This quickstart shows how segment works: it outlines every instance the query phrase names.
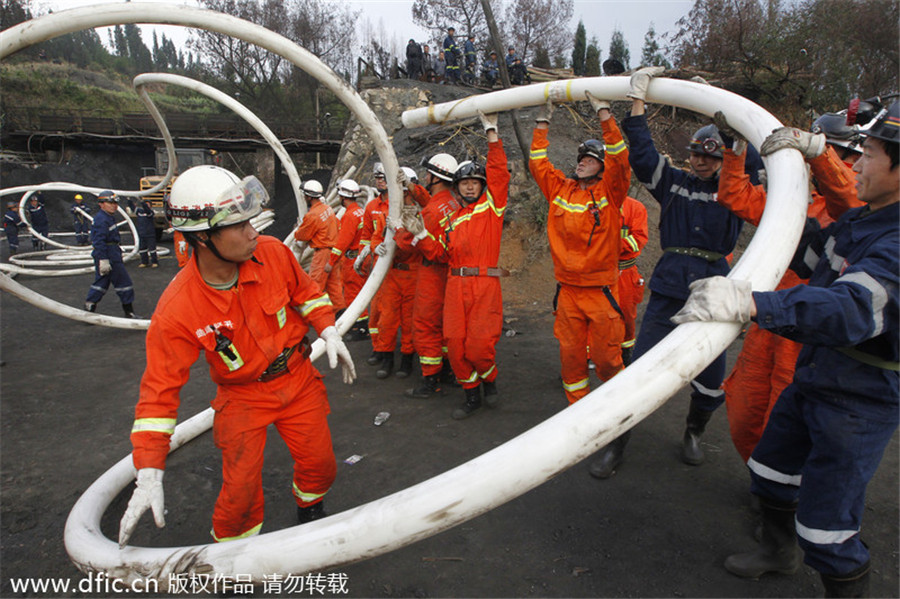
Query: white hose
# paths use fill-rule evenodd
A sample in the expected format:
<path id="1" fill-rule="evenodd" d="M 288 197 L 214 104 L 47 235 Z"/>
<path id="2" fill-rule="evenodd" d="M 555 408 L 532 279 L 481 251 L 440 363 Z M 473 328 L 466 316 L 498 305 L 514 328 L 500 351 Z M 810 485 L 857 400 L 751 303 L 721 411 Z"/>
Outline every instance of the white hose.
<path id="1" fill-rule="evenodd" d="M 657 409 L 727 347 L 741 329 L 738 324 L 698 323 L 680 326 L 626 370 L 572 406 L 502 446 L 437 477 L 381 499 L 313 523 L 227 543 L 176 548 L 128 547 L 120 552 L 116 543 L 102 536 L 99 523 L 106 506 L 134 479 L 130 458 L 123 459 L 86 490 L 69 515 L 65 534 L 67 551 L 79 568 L 129 580 L 141 577 L 163 579 L 171 573 L 188 572 L 227 575 L 247 575 L 259 582 L 267 573 L 299 573 L 316 571 L 385 553 L 464 522 L 526 492 L 588 456 Z M 258 27 L 227 16 L 181 7 L 131 3 L 65 11 L 0 32 L 0 57 L 28 44 L 81 28 L 135 22 L 194 25 L 226 33 L 279 52 L 319 78 L 322 69 L 309 67 L 317 59 L 284 45 L 289 42 Z M 771 289 L 783 273 L 797 242 L 806 207 L 806 176 L 800 154 L 786 149 L 767 158 L 770 199 L 756 235 L 732 273 L 736 278 L 750 279 L 755 289 Z M 682 82 L 656 80 L 650 83 L 649 100 L 677 105 L 708 114 L 721 108 L 734 126 L 755 143 L 779 123 L 776 119 L 744 98 L 713 88 Z M 503 91 L 477 97 L 493 112 L 543 103 L 543 98 L 526 99 L 527 88 L 518 88 L 501 103 L 492 100 Z M 396 160 L 384 136 L 374 141 L 389 174 L 390 197 L 399 199 Z M 176 428 L 179 443 L 210 428 L 211 410 L 207 410 Z M 606 83 L 592 83 L 592 94 L 620 100 L 627 90 L 619 78 L 605 78 Z M 361 295 L 376 288 L 375 273 L 383 275 L 391 258 L 379 260 Z M 391 215 L 397 217 L 400 204 L 391 201 Z M 358 96 L 347 104 L 356 112 Z M 368 120 L 363 126 L 381 129 Z M 321 340 L 314 347 L 321 354 Z"/>

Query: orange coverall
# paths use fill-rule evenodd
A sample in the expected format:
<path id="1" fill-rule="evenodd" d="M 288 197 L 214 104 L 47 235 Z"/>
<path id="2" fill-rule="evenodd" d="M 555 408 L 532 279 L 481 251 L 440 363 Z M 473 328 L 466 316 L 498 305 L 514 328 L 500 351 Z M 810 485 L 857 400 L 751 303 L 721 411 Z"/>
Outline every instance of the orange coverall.
<path id="1" fill-rule="evenodd" d="M 442 369 L 443 356 L 446 352 L 443 331 L 443 308 L 449 267 L 446 262 L 437 262 L 424 257 L 418 271 L 415 292 L 416 297 L 413 307 L 414 346 L 419 358 L 423 376 L 437 375 Z M 432 197 L 424 187 L 417 185 L 412 190 L 413 199 L 424 207 L 421 212 L 426 229 L 436 237 L 442 230 L 441 223 L 444 219 L 460 208 L 451 191 L 444 189 Z M 400 248 L 412 247 L 411 236 L 398 235 L 394 238 Z"/>
<path id="2" fill-rule="evenodd" d="M 601 180 L 586 189 L 581 189 L 578 182 L 552 166 L 548 158 L 548 129 L 535 128 L 533 135 L 529 166 L 536 182 L 549 202 L 548 233 L 556 280 L 560 283 L 554 333 L 559 342 L 563 385 L 569 403 L 573 403 L 589 392 L 588 345 L 598 378 L 605 382 L 622 369 L 621 345 L 624 339 L 624 319 L 612 302 L 618 303 L 618 289 L 621 218 L 620 214 L 630 183 L 630 168 L 627 148 L 615 120 L 611 118 L 601 122 L 606 152 L 605 169 Z"/>
<path id="3" fill-rule="evenodd" d="M 336 312 L 346 307 L 343 296 L 341 269 L 339 265 L 329 273 L 323 268 L 329 263 L 332 249 L 337 240 L 339 228 L 339 222 L 332 208 L 320 200 L 314 200 L 294 233 L 294 237 L 297 241 L 306 242 L 314 251 L 309 273 L 311 277 L 329 296 Z"/>
<path id="4" fill-rule="evenodd" d="M 501 140 L 489 143 L 486 168 L 487 187 L 478 200 L 458 210 L 442 221 L 438 236 L 430 233 L 417 243 L 425 257 L 432 261 L 447 261 L 450 269 L 445 292 L 443 332 L 447 341 L 448 355 L 454 373 L 464 389 L 476 388 L 483 381 L 492 382 L 497 378 L 496 346 L 502 332 L 502 297 L 498 264 L 503 223 L 503 214 L 506 209 L 510 176 Z M 478 274 L 467 274 L 478 268 Z"/>
<path id="5" fill-rule="evenodd" d="M 635 342 L 637 306 L 642 302 L 644 295 L 644 282 L 637 268 L 636 260 L 648 240 L 648 219 L 646 209 L 640 201 L 627 196 L 621 210 L 622 227 L 620 236 L 621 242 L 619 258 L 619 303 L 624 315 L 625 334 L 621 347 L 625 349 L 633 347 Z"/>
<path id="6" fill-rule="evenodd" d="M 770 413 L 782 391 L 791 383 L 801 344 L 761 329 L 754 322 L 748 330 L 734 368 L 723 384 L 732 440 L 745 463 L 761 437 Z M 829 145 L 826 152 L 808 161 L 819 193 L 812 193 L 813 201 L 808 208 L 807 216 L 818 220 L 823 228 L 841 216 L 847 209 L 862 205 L 857 199 L 855 187 L 855 176 L 850 167 L 841 161 L 834 150 Z M 765 206 L 766 196 L 762 186 L 753 186 L 744 172 L 744 157 L 735 155 L 730 149 L 725 149 L 719 183 L 718 201 L 750 224 L 758 224 Z M 781 289 L 806 283 L 789 269 L 776 288 Z"/>
<path id="7" fill-rule="evenodd" d="M 182 233 L 178 231 L 174 231 L 173 236 L 175 254 L 179 268 L 183 267 L 187 264 L 191 257 L 192 249 L 184 237 Z"/>
<path id="8" fill-rule="evenodd" d="M 386 225 L 389 207 L 387 191 L 367 203 L 364 211 L 362 232 L 360 239 L 360 249 L 368 246 L 373 253 L 379 242 L 372 243 L 373 237 L 378 235 L 377 239 L 383 239 Z M 374 351 L 381 351 L 376 349 L 377 338 L 380 332 L 378 321 L 380 317 L 380 299 L 384 285 L 382 281 L 382 285 L 374 295 L 369 306 L 369 331 Z"/>
<path id="9" fill-rule="evenodd" d="M 260 235 L 254 259 L 240 264 L 237 286 L 228 290 L 215 290 L 203 281 L 194 259 L 176 275 L 159 300 L 146 336 L 147 366 L 141 382 L 139 400 L 131 436 L 134 468 L 164 468 L 180 401 L 179 395 L 200 352 L 204 353 L 218 392 L 211 404 L 215 412 L 213 431 L 215 444 L 222 450 L 223 484 L 214 508 L 212 534 L 217 542 L 255 535 L 262 527 L 264 503 L 261 472 L 267 425 L 274 424 L 294 459 L 293 490 L 298 506 L 305 507 L 320 501 L 335 479 L 336 465 L 326 416 L 330 411 L 321 375 L 301 351 L 294 351 L 287 360 L 287 373 L 264 383 L 258 378 L 285 349 L 297 346 L 312 325 L 318 332 L 335 323 L 332 307 L 328 297 L 298 265 L 292 252 L 276 238 Z"/>
<path id="10" fill-rule="evenodd" d="M 359 252 L 363 223 L 364 209 L 355 202 L 351 202 L 340 220 L 340 229 L 329 259 L 329 263 L 333 269 L 338 268 L 341 274 L 343 286 L 343 297 L 345 305 L 349 306 L 357 296 L 365 281 L 354 269 L 353 265 Z M 358 320 L 362 320 L 368 318 L 367 310 L 363 310 Z"/>

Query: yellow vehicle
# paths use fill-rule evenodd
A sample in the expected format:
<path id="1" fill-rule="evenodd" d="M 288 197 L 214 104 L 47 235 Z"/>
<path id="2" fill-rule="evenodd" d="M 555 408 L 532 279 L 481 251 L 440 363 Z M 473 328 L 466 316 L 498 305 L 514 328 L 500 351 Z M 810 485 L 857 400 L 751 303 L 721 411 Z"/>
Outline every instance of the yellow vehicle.
<path id="1" fill-rule="evenodd" d="M 169 227 L 165 212 L 165 201 L 178 174 L 194 166 L 216 163 L 217 151 L 207 149 L 188 149 L 182 148 L 176 150 L 177 163 L 174 176 L 164 188 L 147 196 L 143 196 L 150 204 L 153 210 L 157 238 L 161 237 L 163 231 Z M 161 182 L 168 168 L 168 155 L 165 148 L 156 148 L 156 168 L 147 170 L 155 170 L 155 174 L 145 174 L 140 180 L 138 188 L 142 191 L 152 188 Z"/>

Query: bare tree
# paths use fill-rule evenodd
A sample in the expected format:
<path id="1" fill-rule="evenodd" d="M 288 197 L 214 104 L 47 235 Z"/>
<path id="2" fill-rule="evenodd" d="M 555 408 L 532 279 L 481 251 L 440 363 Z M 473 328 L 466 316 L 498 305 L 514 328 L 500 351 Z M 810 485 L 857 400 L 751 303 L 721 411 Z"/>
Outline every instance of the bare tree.
<path id="1" fill-rule="evenodd" d="M 574 0 L 515 0 L 506 7 L 504 23 L 504 38 L 517 49 L 520 58 L 527 63 L 533 60 L 534 53 L 539 46 L 545 49 L 548 55 L 554 57 L 570 53 L 573 45 L 574 31 L 569 24 L 574 12 Z"/>
<path id="2" fill-rule="evenodd" d="M 435 40 L 441 43 L 446 36 L 447 27 L 455 27 L 459 36 L 476 35 L 476 46 L 480 51 L 487 47 L 487 42 L 490 36 L 480 0 L 415 0 L 412 7 L 412 16 L 415 23 L 431 31 Z"/>

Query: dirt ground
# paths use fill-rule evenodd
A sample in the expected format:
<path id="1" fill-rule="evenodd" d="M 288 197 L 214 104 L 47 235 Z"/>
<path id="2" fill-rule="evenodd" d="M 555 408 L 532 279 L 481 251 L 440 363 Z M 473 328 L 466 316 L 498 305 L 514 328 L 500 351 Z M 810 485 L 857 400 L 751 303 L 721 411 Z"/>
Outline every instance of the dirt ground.
<path id="1" fill-rule="evenodd" d="M 685 466 L 678 457 L 688 398 L 684 390 L 635 428 L 624 465 L 611 480 L 600 482 L 588 476 L 586 461 L 501 507 L 447 531 L 394 552 L 332 570 L 347 575 L 347 597 L 812 597 L 823 593 L 817 574 L 805 565 L 795 576 L 767 576 L 755 582 L 728 575 L 721 564 L 728 554 L 751 547 L 754 518 L 748 506 L 748 475 L 729 439 L 724 407 L 715 415 L 703 440 L 708 460 L 700 467 Z M 0 296 L 2 353 L 0 416 L 0 596 L 110 596 L 72 590 L 84 578 L 67 557 L 63 544 L 64 523 L 74 502 L 97 477 L 130 451 L 129 435 L 144 362 L 143 333 L 95 327 L 57 317 L 5 294 Z M 413 379 L 376 380 L 374 368 L 364 363 L 372 348 L 365 342 L 349 344 L 361 376 L 354 386 L 344 386 L 335 372 L 325 372 L 332 409 L 330 420 L 338 466 L 337 481 L 327 497 L 328 511 L 337 513 L 421 482 L 499 445 L 566 408 L 558 376 L 558 358 L 549 306 L 553 285 L 549 261 L 529 255 L 523 231 L 509 231 L 502 263 L 519 271 L 505 282 L 505 316 L 511 336 L 504 336 L 497 347 L 502 405 L 457 423 L 449 415 L 463 397 L 457 388 L 433 400 L 411 400 L 402 395 Z M 168 525 L 159 532 L 145 515 L 132 541 L 143 546 L 182 546 L 209 542 L 210 514 L 221 479 L 218 453 L 208 432 L 171 456 L 165 482 Z M 872 597 L 898 597 L 898 442 L 895 436 L 869 489 L 862 535 L 873 553 Z M 290 488 L 291 464 L 284 445 L 274 433 L 269 438 L 264 475 L 267 509 L 264 533 L 293 525 L 295 514 Z M 163 288 L 177 270 L 173 257 L 165 257 L 156 271 L 128 266 L 136 283 L 136 311 L 148 316 Z M 90 275 L 59 278 L 18 276 L 18 282 L 71 306 L 80 306 L 91 280 Z M 181 419 L 206 408 L 215 391 L 201 362 L 182 395 Z M 13 589 L 25 579 L 69 581 L 70 590 L 41 593 Z M 115 500 L 103 520 L 103 532 L 112 539 L 131 489 Z M 99 304 L 102 313 L 121 313 L 114 294 Z M 372 423 L 379 411 L 391 412 L 390 420 L 378 428 Z M 343 461 L 354 454 L 364 456 L 352 466 Z M 737 341 L 728 353 L 732 362 L 740 346 Z M 257 596 L 276 596 L 257 588 Z M 290 596 L 319 596 L 305 591 Z"/>

